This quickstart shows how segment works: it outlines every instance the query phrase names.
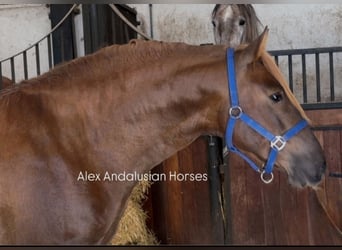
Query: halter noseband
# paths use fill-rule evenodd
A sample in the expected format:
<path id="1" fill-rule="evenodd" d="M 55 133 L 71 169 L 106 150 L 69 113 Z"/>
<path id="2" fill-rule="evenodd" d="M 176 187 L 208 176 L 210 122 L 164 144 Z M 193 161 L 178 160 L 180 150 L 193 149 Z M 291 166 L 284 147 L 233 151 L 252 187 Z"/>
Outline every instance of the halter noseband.
<path id="1" fill-rule="evenodd" d="M 272 182 L 273 178 L 272 170 L 277 158 L 278 153 L 286 146 L 286 142 L 294 136 L 308 125 L 307 121 L 303 119 L 282 135 L 274 135 L 261 125 L 252 118 L 243 112 L 242 108 L 239 106 L 238 93 L 236 82 L 235 72 L 234 57 L 234 49 L 230 48 L 227 51 L 227 61 L 228 85 L 229 90 L 230 94 L 230 101 L 229 118 L 226 129 L 226 133 L 225 137 L 228 150 L 237 154 L 245 160 L 253 169 L 261 174 L 261 178 L 264 183 L 268 183 Z M 234 146 L 233 141 L 233 137 L 234 127 L 238 119 L 245 123 L 254 130 L 270 142 L 270 150 L 268 158 L 263 168 L 259 168 L 250 158 Z M 265 173 L 270 175 L 269 179 L 264 178 Z"/>

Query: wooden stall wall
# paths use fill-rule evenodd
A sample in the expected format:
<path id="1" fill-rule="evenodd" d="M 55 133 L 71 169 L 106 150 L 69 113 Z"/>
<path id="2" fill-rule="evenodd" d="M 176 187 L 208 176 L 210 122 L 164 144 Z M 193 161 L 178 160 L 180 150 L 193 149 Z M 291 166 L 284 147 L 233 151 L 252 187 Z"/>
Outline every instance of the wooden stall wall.
<path id="1" fill-rule="evenodd" d="M 275 171 L 275 179 L 271 184 L 267 185 L 262 182 L 258 173 L 253 170 L 240 158 L 232 153 L 228 158 L 228 164 L 222 184 L 224 199 L 223 203 L 224 207 L 222 213 L 218 211 L 221 221 L 215 221 L 211 215 L 212 209 L 211 196 L 216 195 L 209 191 L 210 182 L 160 182 L 153 184 L 147 207 L 150 218 L 150 226 L 156 234 L 161 244 L 213 244 L 244 245 L 342 245 L 342 213 L 342 178 L 329 177 L 329 173 L 342 173 L 342 133 L 341 129 L 342 119 L 342 109 L 334 110 L 313 110 L 307 111 L 308 116 L 312 119 L 315 133 L 324 149 L 328 167 L 326 178 L 318 190 L 308 188 L 300 189 L 292 187 L 288 182 L 287 176 L 285 172 Z M 153 170 L 160 173 L 171 171 L 182 173 L 186 169 L 195 173 L 206 173 L 208 168 L 207 147 L 203 137 Z"/>
<path id="2" fill-rule="evenodd" d="M 326 179 L 321 186 L 322 188 L 316 191 L 317 196 L 327 215 L 342 238 L 342 163 L 342 109 L 331 109 L 329 110 L 320 110 L 306 111 L 313 121 L 313 125 L 315 129 L 315 133 L 324 149 L 327 160 L 328 170 Z"/>
<path id="3" fill-rule="evenodd" d="M 145 206 L 150 219 L 149 224 L 161 244 L 223 244 L 224 240 L 224 235 L 222 214 L 218 209 L 221 204 L 210 204 L 212 199 L 210 189 L 210 176 L 208 172 L 208 137 L 201 137 L 185 149 L 180 151 L 153 169 L 153 173 L 177 173 L 181 175 L 189 173 L 198 174 L 199 178 L 204 177 L 203 181 L 198 180 L 196 181 L 169 180 L 164 182 L 156 182 L 152 185 L 147 202 Z"/>
<path id="4" fill-rule="evenodd" d="M 231 213 L 229 219 L 231 238 L 231 244 L 302 245 L 342 245 L 342 235 L 340 230 L 342 225 L 341 216 L 342 202 L 342 187 L 341 178 L 330 177 L 328 173 L 341 173 L 342 135 L 341 129 L 342 119 L 342 109 L 337 110 L 317 110 L 307 111 L 308 116 L 312 119 L 316 135 L 324 149 L 327 160 L 327 174 L 325 180 L 317 191 L 309 188 L 299 189 L 292 187 L 288 182 L 286 174 L 276 171 L 274 181 L 267 185 L 261 182 L 259 175 L 252 170 L 245 162 L 235 155 L 231 155 L 229 159 L 230 185 L 231 190 L 230 197 Z"/>

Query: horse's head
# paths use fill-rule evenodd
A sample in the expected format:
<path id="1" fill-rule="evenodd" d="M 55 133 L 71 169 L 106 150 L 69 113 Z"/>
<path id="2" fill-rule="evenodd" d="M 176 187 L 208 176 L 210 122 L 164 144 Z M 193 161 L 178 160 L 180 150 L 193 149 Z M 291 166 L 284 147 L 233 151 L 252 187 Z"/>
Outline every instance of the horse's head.
<path id="1" fill-rule="evenodd" d="M 235 47 L 242 43 L 250 42 L 254 40 L 258 35 L 258 25 L 261 23 L 257 17 L 253 7 L 249 4 L 217 4 L 213 10 L 212 15 L 212 22 L 214 34 L 215 44 L 223 44 L 227 45 L 231 47 Z"/>
<path id="2" fill-rule="evenodd" d="M 274 135 L 282 135 L 300 121 L 308 119 L 300 105 L 296 100 L 279 70 L 272 58 L 265 50 L 268 31 L 266 28 L 264 32 L 256 41 L 247 46 L 240 46 L 235 53 L 235 68 L 239 102 L 243 112 L 253 119 Z M 319 183 L 323 175 L 325 168 L 325 161 L 322 149 L 320 145 L 309 126 L 305 126 L 297 134 L 287 141 L 286 145 L 279 153 L 274 164 L 276 168 L 283 169 L 288 173 L 290 183 L 296 186 L 314 186 Z M 238 149 L 256 162 L 260 166 L 268 160 L 270 149 L 270 142 L 245 123 L 239 119 L 236 123 L 233 136 L 232 136 L 234 144 Z"/>

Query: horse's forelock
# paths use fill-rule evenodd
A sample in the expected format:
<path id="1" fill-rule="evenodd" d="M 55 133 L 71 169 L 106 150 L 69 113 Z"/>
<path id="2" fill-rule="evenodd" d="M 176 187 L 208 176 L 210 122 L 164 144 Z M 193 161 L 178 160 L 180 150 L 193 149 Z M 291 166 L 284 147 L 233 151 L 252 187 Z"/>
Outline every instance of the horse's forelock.
<path id="1" fill-rule="evenodd" d="M 220 8 L 221 5 L 220 4 L 216 4 L 212 12 L 212 18 L 214 18 L 215 17 L 217 13 L 219 8 Z"/>
<path id="2" fill-rule="evenodd" d="M 246 21 L 246 28 L 244 36 L 244 42 L 249 42 L 247 43 L 254 41 L 258 36 L 260 32 L 259 31 L 259 25 L 261 25 L 261 22 L 257 16 L 255 11 L 252 5 L 250 4 L 237 4 L 240 14 L 240 15 L 244 17 Z"/>

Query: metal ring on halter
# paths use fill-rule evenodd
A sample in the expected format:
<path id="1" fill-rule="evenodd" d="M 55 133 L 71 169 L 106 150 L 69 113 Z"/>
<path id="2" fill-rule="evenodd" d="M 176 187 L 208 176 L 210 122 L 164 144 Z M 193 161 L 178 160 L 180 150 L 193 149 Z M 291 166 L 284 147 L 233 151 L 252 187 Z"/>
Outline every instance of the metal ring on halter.
<path id="1" fill-rule="evenodd" d="M 242 108 L 239 106 L 232 106 L 229 110 L 229 114 L 231 118 L 235 119 L 239 119 L 242 115 L 243 111 L 242 113 Z"/>
<path id="2" fill-rule="evenodd" d="M 270 175 L 270 179 L 266 180 L 264 176 L 266 172 L 265 171 L 264 169 L 263 171 L 262 171 L 260 176 L 262 181 L 266 184 L 268 184 L 272 182 L 274 177 L 274 176 L 272 172 L 268 175 Z"/>

